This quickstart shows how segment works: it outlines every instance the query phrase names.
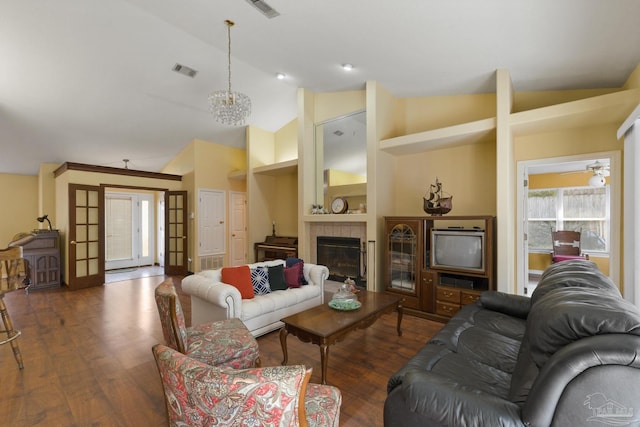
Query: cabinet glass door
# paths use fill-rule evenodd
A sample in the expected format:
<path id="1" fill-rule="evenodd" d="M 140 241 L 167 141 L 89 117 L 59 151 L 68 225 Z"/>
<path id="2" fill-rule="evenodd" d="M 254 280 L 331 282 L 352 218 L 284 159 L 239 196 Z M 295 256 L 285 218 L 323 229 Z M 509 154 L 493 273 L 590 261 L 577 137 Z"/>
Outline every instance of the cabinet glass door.
<path id="1" fill-rule="evenodd" d="M 416 259 L 417 239 L 413 228 L 406 224 L 397 224 L 391 230 L 388 237 L 389 246 L 388 250 L 389 258 L 389 288 L 411 292 L 415 292 L 416 286 L 416 279 L 415 275 L 416 269 Z"/>

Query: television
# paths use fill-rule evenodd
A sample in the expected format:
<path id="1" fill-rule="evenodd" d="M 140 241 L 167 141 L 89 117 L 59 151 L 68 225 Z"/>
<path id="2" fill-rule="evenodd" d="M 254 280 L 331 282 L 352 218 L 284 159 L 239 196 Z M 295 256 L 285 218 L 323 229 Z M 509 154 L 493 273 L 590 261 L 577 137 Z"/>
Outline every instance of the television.
<path id="1" fill-rule="evenodd" d="M 486 273 L 486 262 L 485 247 L 486 249 L 485 231 L 480 229 L 467 229 L 450 228 L 446 229 L 431 229 L 430 268 L 438 270 L 457 271 L 484 274 Z"/>

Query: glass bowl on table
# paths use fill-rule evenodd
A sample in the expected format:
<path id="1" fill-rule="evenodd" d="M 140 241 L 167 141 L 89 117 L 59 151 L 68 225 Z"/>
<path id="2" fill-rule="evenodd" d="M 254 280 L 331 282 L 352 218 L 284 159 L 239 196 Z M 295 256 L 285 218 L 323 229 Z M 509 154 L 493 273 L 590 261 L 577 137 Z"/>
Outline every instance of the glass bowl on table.
<path id="1" fill-rule="evenodd" d="M 361 307 L 360 301 L 358 301 L 357 296 L 350 290 L 350 286 L 347 284 L 343 284 L 337 292 L 333 296 L 331 300 L 328 304 L 331 308 L 338 310 L 344 311 L 348 311 L 355 310 Z"/>

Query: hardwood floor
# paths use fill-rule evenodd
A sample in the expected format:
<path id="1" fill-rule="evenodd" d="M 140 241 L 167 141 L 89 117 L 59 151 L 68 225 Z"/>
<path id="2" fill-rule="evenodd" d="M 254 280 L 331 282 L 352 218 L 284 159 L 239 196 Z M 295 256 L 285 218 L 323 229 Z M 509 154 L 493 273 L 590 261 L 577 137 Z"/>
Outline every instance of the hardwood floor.
<path id="1" fill-rule="evenodd" d="M 107 284 L 101 287 L 72 291 L 64 289 L 34 291 L 27 295 L 20 291 L 7 294 L 5 300 L 15 326 L 23 334 L 18 340 L 24 361 L 24 371 L 18 369 L 9 345 L 0 345 L 0 379 L 1 383 L 0 415 L 3 425 L 22 426 L 166 426 L 166 419 L 162 388 L 151 350 L 152 345 L 163 340 L 153 293 L 154 289 L 164 278 L 156 276 Z M 396 318 L 394 314 L 384 316 L 368 329 L 356 331 L 330 349 L 327 382 L 340 388 L 343 395 L 340 426 L 381 426 L 387 379 L 409 359 L 443 325 L 413 316 L 403 316 L 403 337 L 398 337 L 395 331 Z M 320 352 L 317 346 L 288 337 L 289 364 L 304 364 L 313 368 L 312 382 L 320 382 Z M 258 338 L 263 366 L 281 364 L 282 357 L 278 333 L 274 332 Z M 181 293 L 181 301 L 188 320 L 190 316 L 190 302 L 188 297 Z M 179 278 L 173 278 L 179 291 Z"/>

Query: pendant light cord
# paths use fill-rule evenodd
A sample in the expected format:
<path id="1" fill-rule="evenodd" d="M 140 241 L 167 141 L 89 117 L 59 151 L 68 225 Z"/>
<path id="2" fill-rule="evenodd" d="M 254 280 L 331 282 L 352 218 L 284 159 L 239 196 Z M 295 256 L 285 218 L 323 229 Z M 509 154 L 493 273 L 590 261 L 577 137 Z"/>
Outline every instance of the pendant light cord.
<path id="1" fill-rule="evenodd" d="M 227 20 L 225 22 L 227 26 L 228 34 L 228 96 L 230 97 L 232 96 L 231 87 L 231 34 L 230 36 L 231 28 L 234 24 L 235 25 L 233 21 Z"/>

